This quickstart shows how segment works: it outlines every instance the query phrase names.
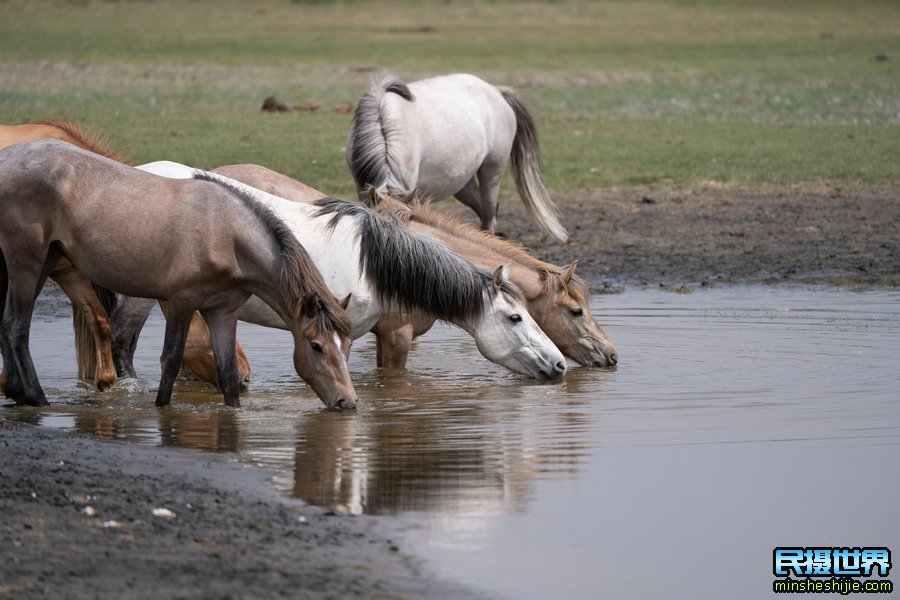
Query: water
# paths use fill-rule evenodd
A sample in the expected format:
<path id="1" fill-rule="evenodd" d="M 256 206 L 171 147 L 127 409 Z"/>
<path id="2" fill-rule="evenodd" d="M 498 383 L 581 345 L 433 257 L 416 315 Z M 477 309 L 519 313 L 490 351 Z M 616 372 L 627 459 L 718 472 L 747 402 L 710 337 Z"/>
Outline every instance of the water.
<path id="1" fill-rule="evenodd" d="M 254 368 L 254 380 L 239 412 L 223 407 L 219 396 L 200 383 L 180 382 L 170 409 L 152 408 L 163 322 L 155 316 L 142 337 L 137 366 L 146 379 L 102 395 L 76 383 L 69 320 L 39 320 L 33 328 L 33 352 L 52 407 L 44 409 L 3 408 L 3 414 L 50 426 L 143 443 L 230 453 L 274 471 L 273 484 L 288 494 L 342 511 L 383 515 L 401 526 L 404 549 L 419 553 L 441 576 L 468 583 L 492 596 L 515 598 L 657 598 L 662 597 L 757 598 L 771 593 L 774 546 L 900 546 L 898 455 L 900 444 L 900 292 L 751 287 L 707 290 L 687 295 L 639 290 L 595 299 L 595 309 L 621 353 L 620 367 L 606 370 L 572 369 L 561 383 L 539 383 L 512 375 L 477 355 L 472 340 L 454 328 L 437 328 L 416 345 L 407 372 L 375 370 L 372 339 L 356 342 L 350 367 L 364 407 L 356 413 L 329 413 L 292 372 L 289 334 L 241 324 L 239 335 Z"/>

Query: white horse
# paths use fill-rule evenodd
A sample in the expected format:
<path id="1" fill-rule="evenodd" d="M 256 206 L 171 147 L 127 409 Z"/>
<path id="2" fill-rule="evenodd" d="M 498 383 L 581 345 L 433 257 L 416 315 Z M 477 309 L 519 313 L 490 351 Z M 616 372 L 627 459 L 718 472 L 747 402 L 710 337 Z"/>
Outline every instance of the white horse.
<path id="1" fill-rule="evenodd" d="M 365 203 L 367 187 L 373 186 L 379 194 L 408 200 L 416 191 L 436 201 L 453 196 L 477 212 L 484 230 L 495 232 L 499 187 L 507 162 L 511 161 L 519 195 L 541 229 L 555 240 L 566 241 L 567 234 L 559 219 L 559 214 L 544 185 L 535 123 L 521 96 L 513 89 L 495 86 L 467 73 L 425 79 L 407 85 L 395 78 L 387 77 L 377 80 L 359 102 L 353 120 L 346 149 L 346 158 L 361 198 Z"/>
<path id="2" fill-rule="evenodd" d="M 508 282 L 509 265 L 500 266 L 492 273 L 474 266 L 431 237 L 418 235 L 401 224 L 380 217 L 368 209 L 334 198 L 324 198 L 310 204 L 289 201 L 216 174 L 202 172 L 203 176 L 235 186 L 265 205 L 283 220 L 308 251 L 329 288 L 340 297 L 350 296 L 347 313 L 352 322 L 351 338 L 356 339 L 368 332 L 383 314 L 400 310 L 419 310 L 455 324 L 470 334 L 485 357 L 513 371 L 539 379 L 552 379 L 565 374 L 566 363 L 562 354 L 529 315 L 520 289 Z M 154 303 L 137 299 L 123 298 L 113 316 L 114 350 L 134 347 L 134 339 L 121 339 L 130 335 L 137 336 Z M 282 318 L 254 296 L 237 312 L 240 320 L 282 329 L 286 327 Z M 177 163 L 163 161 L 137 167 L 151 173 L 177 179 L 193 178 L 199 171 Z"/>

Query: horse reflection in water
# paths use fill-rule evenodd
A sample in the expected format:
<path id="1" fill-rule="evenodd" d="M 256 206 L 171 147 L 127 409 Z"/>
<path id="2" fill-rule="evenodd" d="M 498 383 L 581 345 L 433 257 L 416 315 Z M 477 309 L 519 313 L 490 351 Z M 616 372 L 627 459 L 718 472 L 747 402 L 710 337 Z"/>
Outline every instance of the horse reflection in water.
<path id="1" fill-rule="evenodd" d="M 305 415 L 297 424 L 293 495 L 310 503 L 352 513 L 391 514 L 403 512 L 486 513 L 508 513 L 520 511 L 529 495 L 532 480 L 545 474 L 574 473 L 580 469 L 580 458 L 587 454 L 587 445 L 576 434 L 590 427 L 590 415 L 567 405 L 564 413 L 547 413 L 539 406 L 526 406 L 510 412 L 506 403 L 519 404 L 524 386 L 511 385 L 488 388 L 474 382 L 456 387 L 451 394 L 426 377 L 409 374 L 380 375 L 377 395 L 370 404 L 389 403 L 392 410 L 376 410 L 366 415 L 321 413 Z M 398 400 L 405 408 L 396 410 Z"/>
<path id="2" fill-rule="evenodd" d="M 100 440 L 129 439 L 139 437 L 136 431 L 145 436 L 149 430 L 157 430 L 160 445 L 166 447 L 188 448 L 208 452 L 240 452 L 246 449 L 248 433 L 248 425 L 235 411 L 210 411 L 198 412 L 181 410 L 161 411 L 148 419 L 143 411 L 138 415 L 118 416 L 110 417 L 108 411 L 98 410 L 82 410 L 74 414 L 74 430 Z"/>

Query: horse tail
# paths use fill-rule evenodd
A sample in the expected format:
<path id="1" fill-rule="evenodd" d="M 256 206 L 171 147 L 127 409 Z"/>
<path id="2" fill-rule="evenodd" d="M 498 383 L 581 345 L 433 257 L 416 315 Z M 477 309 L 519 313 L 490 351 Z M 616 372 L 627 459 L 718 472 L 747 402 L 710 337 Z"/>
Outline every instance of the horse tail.
<path id="1" fill-rule="evenodd" d="M 57 119 L 48 119 L 29 123 L 51 127 L 60 131 L 59 139 L 66 141 L 84 149 L 106 157 L 119 162 L 128 163 L 127 159 L 121 152 L 111 149 L 106 138 L 92 127 L 86 132 L 76 123 Z"/>
<path id="2" fill-rule="evenodd" d="M 515 114 L 516 122 L 516 131 L 513 142 L 510 160 L 518 192 L 524 203 L 539 227 L 553 239 L 564 242 L 568 239 L 568 235 L 560 220 L 560 214 L 550 197 L 543 180 L 537 132 L 535 122 L 522 97 L 513 88 L 499 87 L 500 92 Z"/>
<path id="3" fill-rule="evenodd" d="M 76 360 L 78 369 L 78 378 L 83 379 L 95 379 L 98 366 L 97 356 L 99 351 L 89 320 L 92 317 L 73 305 L 73 326 L 75 333 Z M 115 293 L 108 289 L 92 283 L 93 290 L 108 316 L 111 315 L 117 304 L 117 297 Z"/>
<path id="4" fill-rule="evenodd" d="M 398 95 L 407 102 L 414 102 L 414 96 L 406 84 L 394 77 L 382 77 L 373 84 L 360 100 L 355 111 L 350 130 L 346 159 L 362 202 L 370 205 L 368 187 L 374 188 L 376 196 L 389 195 L 403 199 L 411 197 L 414 191 L 414 183 L 408 182 L 400 165 L 396 138 L 400 132 L 400 123 L 384 103 L 384 98 L 390 93 Z"/>

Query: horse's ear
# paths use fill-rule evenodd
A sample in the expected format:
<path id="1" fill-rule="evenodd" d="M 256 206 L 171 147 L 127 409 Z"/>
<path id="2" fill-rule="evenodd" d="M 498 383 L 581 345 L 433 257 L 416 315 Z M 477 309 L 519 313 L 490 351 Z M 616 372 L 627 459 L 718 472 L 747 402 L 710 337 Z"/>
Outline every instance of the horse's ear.
<path id="1" fill-rule="evenodd" d="M 510 268 L 510 264 L 508 263 L 498 267 L 493 274 L 492 289 L 495 294 L 501 290 L 504 282 L 508 280 Z"/>
<path id="2" fill-rule="evenodd" d="M 340 305 L 342 309 L 346 310 L 349 306 L 350 301 L 352 293 L 348 293 L 348 294 L 344 299 L 340 301 Z"/>
<path id="3" fill-rule="evenodd" d="M 303 315 L 310 319 L 314 319 L 317 316 L 319 308 L 319 296 L 314 292 L 305 297 L 302 304 L 301 311 Z"/>
<path id="4" fill-rule="evenodd" d="M 565 269 L 561 275 L 561 279 L 564 286 L 568 286 L 570 280 L 574 273 L 574 271 L 577 265 L 577 259 L 565 268 Z"/>

